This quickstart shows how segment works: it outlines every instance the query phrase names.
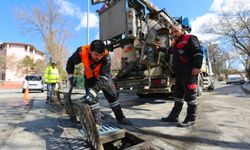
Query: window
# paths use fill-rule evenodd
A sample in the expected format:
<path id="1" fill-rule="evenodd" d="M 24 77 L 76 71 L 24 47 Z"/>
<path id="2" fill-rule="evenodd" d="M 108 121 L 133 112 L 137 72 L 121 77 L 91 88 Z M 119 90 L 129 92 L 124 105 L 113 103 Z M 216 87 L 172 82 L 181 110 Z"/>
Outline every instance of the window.
<path id="1" fill-rule="evenodd" d="M 42 79 L 42 77 L 40 76 L 27 76 L 24 78 L 28 81 L 41 81 Z"/>
<path id="2" fill-rule="evenodd" d="M 2 72 L 0 78 L 0 80 L 5 80 L 5 74 L 6 73 Z"/>

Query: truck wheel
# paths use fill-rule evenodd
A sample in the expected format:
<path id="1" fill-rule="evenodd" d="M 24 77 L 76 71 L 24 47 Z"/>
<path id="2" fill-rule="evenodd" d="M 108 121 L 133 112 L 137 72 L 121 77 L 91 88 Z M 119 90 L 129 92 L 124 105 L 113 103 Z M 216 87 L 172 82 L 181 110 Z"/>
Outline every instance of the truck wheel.
<path id="1" fill-rule="evenodd" d="M 203 80 L 201 76 L 199 74 L 198 79 L 197 84 L 198 82 L 197 87 L 197 95 L 198 97 L 202 95 L 203 89 Z"/>
<path id="2" fill-rule="evenodd" d="M 214 90 L 214 85 L 212 85 L 208 87 L 208 90 Z"/>

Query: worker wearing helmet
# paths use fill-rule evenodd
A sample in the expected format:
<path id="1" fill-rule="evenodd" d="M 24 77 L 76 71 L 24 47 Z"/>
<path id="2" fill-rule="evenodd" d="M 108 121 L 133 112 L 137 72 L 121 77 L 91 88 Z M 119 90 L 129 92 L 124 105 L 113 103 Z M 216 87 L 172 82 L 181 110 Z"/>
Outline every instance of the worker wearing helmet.
<path id="1" fill-rule="evenodd" d="M 78 48 L 74 54 L 68 59 L 67 63 L 67 67 L 66 69 L 69 76 L 69 79 L 71 86 L 74 86 L 74 78 L 73 76 L 74 66 L 80 63 L 83 63 L 84 69 L 84 74 L 85 78 L 84 85 L 86 91 L 86 95 L 82 99 L 84 102 L 89 104 L 91 108 L 94 117 L 97 125 L 99 126 L 102 124 L 100 106 L 97 97 L 98 91 L 102 90 L 105 97 L 108 101 L 112 110 L 114 113 L 118 123 L 123 124 L 130 124 L 129 120 L 125 118 L 120 105 L 114 84 L 113 84 L 111 72 L 111 60 L 108 52 L 105 48 L 103 41 L 99 40 L 94 40 L 90 45 L 86 45 Z"/>
<path id="2" fill-rule="evenodd" d="M 197 102 L 196 98 L 197 82 L 198 74 L 200 73 L 200 69 L 202 65 L 203 55 L 200 44 L 196 36 L 190 34 L 186 34 L 186 31 L 181 24 L 174 26 L 171 29 L 173 40 L 174 42 L 172 47 L 167 51 L 173 55 L 173 70 L 175 74 L 176 78 L 176 82 L 175 86 L 174 97 L 175 102 L 170 114 L 165 118 L 160 119 L 165 122 L 178 122 L 179 115 L 182 109 L 183 104 L 185 99 L 188 105 L 187 109 L 187 113 L 186 117 L 183 122 L 177 125 L 183 127 L 192 125 L 195 123 L 197 110 Z"/>

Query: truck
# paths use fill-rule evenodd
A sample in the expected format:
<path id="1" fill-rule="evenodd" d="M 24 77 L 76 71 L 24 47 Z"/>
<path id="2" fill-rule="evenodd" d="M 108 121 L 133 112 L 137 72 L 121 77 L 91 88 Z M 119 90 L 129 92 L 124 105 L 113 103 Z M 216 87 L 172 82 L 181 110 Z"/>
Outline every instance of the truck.
<path id="1" fill-rule="evenodd" d="M 168 48 L 173 44 L 173 42 L 170 30 L 170 27 L 179 23 L 163 9 L 159 9 L 148 0 L 92 0 L 93 5 L 102 2 L 103 6 L 97 12 L 99 16 L 100 35 L 100 39 L 104 41 L 109 51 L 121 51 L 121 66 L 114 78 L 115 85 L 118 92 L 129 93 L 134 93 L 141 97 L 147 97 L 153 94 L 166 93 L 171 93 L 174 91 L 175 81 L 174 75 L 172 69 L 172 56 L 169 54 L 159 50 L 159 47 Z M 201 96 L 203 88 L 213 88 L 212 74 L 211 65 L 208 56 L 208 52 L 204 46 L 203 48 L 205 53 L 203 70 L 199 77 L 197 92 Z M 188 21 L 183 18 L 183 22 Z"/>

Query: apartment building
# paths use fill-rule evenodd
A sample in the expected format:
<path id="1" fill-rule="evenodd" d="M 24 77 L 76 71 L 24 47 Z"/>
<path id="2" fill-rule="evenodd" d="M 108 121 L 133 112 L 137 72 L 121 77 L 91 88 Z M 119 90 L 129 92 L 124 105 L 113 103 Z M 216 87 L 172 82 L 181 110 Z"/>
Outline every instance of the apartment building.
<path id="1" fill-rule="evenodd" d="M 27 56 L 28 56 L 36 61 L 40 59 L 41 60 L 45 60 L 45 53 L 36 49 L 33 45 L 23 43 L 5 42 L 0 44 L 0 55 L 2 60 L 0 60 L 1 65 L 0 72 L 0 81 L 13 82 L 22 82 L 24 78 L 25 74 L 23 74 L 20 70 L 16 69 L 19 67 L 17 67 L 20 62 L 20 60 Z"/>

